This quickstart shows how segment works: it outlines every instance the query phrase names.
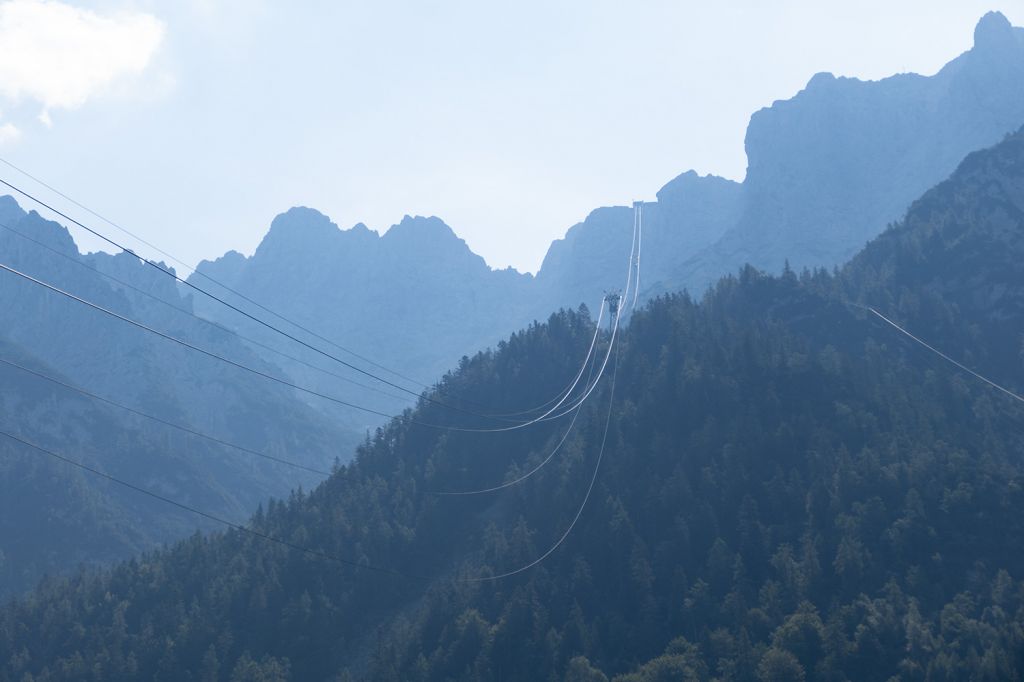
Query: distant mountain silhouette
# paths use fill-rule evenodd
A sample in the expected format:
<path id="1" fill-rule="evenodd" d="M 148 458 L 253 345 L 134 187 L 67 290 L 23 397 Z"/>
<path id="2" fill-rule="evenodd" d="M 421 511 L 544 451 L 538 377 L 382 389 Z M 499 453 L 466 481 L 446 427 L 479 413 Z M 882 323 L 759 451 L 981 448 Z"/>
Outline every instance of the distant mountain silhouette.
<path id="1" fill-rule="evenodd" d="M 738 223 L 714 247 L 690 258 L 677 275 L 684 282 L 697 288 L 744 261 L 777 273 L 787 258 L 793 267 L 830 266 L 847 260 L 888 224 L 900 218 L 914 199 L 949 175 L 969 152 L 994 144 L 1024 123 L 1024 29 L 1012 27 L 1002 13 L 985 14 L 976 27 L 974 47 L 949 63 L 932 77 L 904 74 L 873 82 L 818 73 L 795 98 L 777 103 L 752 115 L 746 138 L 748 170 L 744 186 L 744 207 Z"/>
<path id="2" fill-rule="evenodd" d="M 440 219 L 408 216 L 381 236 L 360 224 L 343 231 L 322 214 L 309 208 L 294 208 L 275 218 L 267 235 L 250 259 L 233 253 L 212 262 L 203 262 L 190 281 L 215 290 L 233 303 L 263 318 L 272 316 L 203 278 L 202 273 L 222 284 L 365 357 L 423 383 L 431 383 L 464 355 L 497 342 L 505 331 L 523 326 L 535 310 L 533 277 L 510 270 L 493 271 Z M 375 406 L 395 411 L 410 403 L 408 399 L 389 401 L 284 360 L 281 365 L 303 381 L 361 401 L 371 397 Z M 270 344 L 283 344 L 277 335 L 211 301 L 195 299 L 199 312 Z M 422 386 L 376 368 L 289 326 L 304 340 L 418 393 Z M 304 360 L 328 366 L 333 363 L 312 351 L 290 348 Z M 353 378 L 395 394 L 395 389 L 337 366 Z M 381 420 L 358 415 L 364 428 Z"/>

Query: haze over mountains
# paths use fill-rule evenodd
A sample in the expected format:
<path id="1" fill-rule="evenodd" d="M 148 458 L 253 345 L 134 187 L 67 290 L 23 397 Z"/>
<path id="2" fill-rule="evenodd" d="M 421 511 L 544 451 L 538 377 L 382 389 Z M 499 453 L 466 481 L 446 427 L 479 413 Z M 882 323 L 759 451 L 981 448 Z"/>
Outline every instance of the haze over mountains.
<path id="1" fill-rule="evenodd" d="M 615 400 L 607 380 L 557 460 L 528 481 L 498 495 L 444 499 L 427 491 L 478 488 L 536 465 L 563 432 L 557 424 L 513 436 L 449 433 L 396 419 L 360 449 L 358 458 L 312 492 L 256 514 L 252 530 L 373 568 L 363 569 L 237 531 L 194 538 L 107 571 L 43 585 L 32 597 L 0 611 L 0 651 L 12 652 L 0 672 L 10 680 L 222 679 L 239 680 L 423 680 L 560 679 L 591 682 L 869 680 L 1009 680 L 1024 675 L 1024 527 L 1019 512 L 1024 496 L 1020 404 L 903 336 L 858 305 L 878 306 L 912 329 L 942 341 L 943 350 L 1018 387 L 1024 380 L 1019 344 L 1024 321 L 1024 134 L 1024 128 L 995 147 L 969 155 L 953 176 L 916 201 L 906 217 L 839 270 L 767 276 L 750 267 L 722 280 L 701 303 L 679 294 L 659 298 L 634 315 L 616 358 Z M 588 340 L 592 322 L 584 313 L 564 312 L 463 363 L 444 383 L 507 410 L 548 394 Z M 485 580 L 540 556 L 576 518 L 600 453 L 605 464 L 579 526 L 562 548 L 530 571 L 492 582 Z M 436 421 L 442 408 L 427 404 L 415 412 L 418 419 Z"/>
<path id="2" fill-rule="evenodd" d="M 1020 380 L 1020 134 L 995 149 L 968 157 L 954 177 L 916 203 L 904 225 L 877 238 L 831 282 L 826 276 L 726 279 L 711 299 L 724 313 L 675 297 L 642 314 L 626 355 L 628 403 L 656 411 L 656 399 L 638 388 L 658 362 L 686 377 L 678 387 L 660 386 L 660 400 L 687 405 L 693 381 L 726 408 L 772 425 L 819 424 L 837 460 L 842 437 L 881 451 L 900 420 L 926 420 L 932 427 L 908 431 L 940 452 L 942 439 L 962 439 L 984 420 L 986 438 L 1008 439 L 997 409 L 980 397 L 974 417 L 960 414 L 974 394 L 958 383 L 957 404 L 942 403 L 943 382 L 910 388 L 900 399 L 934 401 L 932 416 L 909 412 L 857 382 L 857 370 L 881 371 L 890 356 L 875 350 L 888 339 L 860 331 L 852 341 L 824 329 L 822 319 L 851 330 L 852 315 L 836 312 L 839 297 L 876 301 L 1009 382 Z M 978 22 L 974 47 L 931 77 L 904 74 L 874 83 L 817 74 L 802 93 L 754 114 L 745 140 L 751 163 L 744 183 L 684 172 L 644 205 L 642 293 L 646 297 L 687 288 L 696 295 L 748 262 L 771 271 L 843 264 L 973 151 L 996 143 L 1024 123 L 1024 31 L 991 13 Z M 361 225 L 343 231 L 313 208 L 294 208 L 278 216 L 251 258 L 233 252 L 200 266 L 200 272 L 392 371 L 380 370 L 337 348 L 329 351 L 417 393 L 457 367 L 447 378 L 484 402 L 514 407 L 549 392 L 578 356 L 590 320 L 579 304 L 592 307 L 624 282 L 634 212 L 625 206 L 599 208 L 552 245 L 537 276 L 490 268 L 439 218 L 408 217 L 381 236 Z M 541 627 L 522 639 L 524 612 L 502 613 L 508 593 L 463 591 L 446 607 L 447 587 L 414 606 L 408 590 L 378 583 L 333 584 L 324 568 L 230 535 L 199 540 L 75 584 L 52 583 L 38 600 L 7 612 L 0 624 L 4 678 L 75 679 L 89 660 L 91 675 L 163 669 L 196 675 L 210 647 L 222 679 L 249 655 L 293 660 L 298 675 L 372 669 L 382 680 L 390 673 L 354 633 L 381 626 L 403 676 L 424 666 L 436 677 L 496 669 L 517 637 L 539 651 L 554 646 Z M 711 634 L 693 626 L 694 612 L 663 614 L 676 630 L 650 637 L 658 603 L 724 601 L 732 587 L 714 579 L 728 561 L 687 564 L 683 576 L 670 575 L 666 555 L 705 556 L 720 538 L 737 554 L 751 536 L 729 535 L 734 503 L 771 510 L 745 563 L 759 566 L 760 587 L 786 583 L 776 553 L 816 544 L 785 525 L 800 515 L 779 500 L 810 495 L 802 483 L 839 475 L 826 458 L 765 489 L 745 480 L 719 499 L 697 499 L 685 514 L 722 532 L 680 541 L 665 527 L 639 528 L 666 511 L 646 499 L 667 479 L 660 500 L 718 488 L 722 472 L 754 467 L 757 439 L 779 438 L 782 459 L 793 443 L 780 426 L 728 443 L 710 406 L 700 403 L 685 433 L 626 420 L 615 428 L 621 452 L 653 453 L 661 469 L 642 480 L 640 458 L 615 465 L 623 489 L 602 489 L 603 518 L 631 565 L 583 571 L 573 558 L 600 538 L 599 530 L 516 595 L 541 602 L 593 579 L 598 594 L 634 580 L 623 596 L 623 623 L 594 621 L 584 605 L 557 605 L 545 622 L 565 646 L 542 654 L 552 676 L 564 673 L 572 652 L 590 655 L 611 675 L 659 656 L 676 633 L 702 642 L 702 653 L 686 665 L 718 665 Z M 352 456 L 355 445 L 387 421 L 237 372 L 0 272 L 0 357 L 174 422 L 323 471 Z M 428 557 L 441 575 L 453 566 L 510 565 L 543 547 L 551 521 L 565 521 L 573 509 L 544 506 L 574 491 L 597 434 L 594 407 L 568 458 L 536 493 L 459 512 L 438 511 L 418 496 L 423 485 L 471 481 L 480 447 L 429 439 L 406 444 L 370 439 L 357 466 L 257 518 L 268 529 L 342 551 L 403 562 Z M 125 315 L 279 377 L 390 415 L 414 404 L 414 396 L 345 369 L 182 287 L 128 255 L 80 254 L 65 229 L 0 197 L 0 221 L 52 250 L 0 228 L 2 262 Z M 238 522 L 268 499 L 323 477 L 265 461 L 168 429 L 3 365 L 4 428 L 106 470 Z M 65 572 L 79 562 L 108 562 L 186 535 L 202 523 L 126 491 L 41 459 L 16 443 L 0 439 L 0 594 L 23 591 L 45 572 Z M 818 527 L 826 587 L 851 580 L 838 555 L 871 577 L 871 596 L 893 577 L 878 554 L 859 549 L 920 520 L 905 488 L 892 485 L 879 512 L 867 490 L 854 485 Z M 946 528 L 984 529 L 991 518 L 1011 529 L 1007 546 L 1018 547 L 1017 527 L 1003 515 L 1016 499 L 1011 483 L 986 490 L 1006 505 L 976 514 L 963 506 L 955 472 L 922 483 L 927 515 L 954 514 Z M 729 634 L 735 651 L 745 635 L 760 654 L 777 644 L 770 634 L 807 599 L 823 614 L 832 607 L 820 593 L 793 591 Z M 782 400 L 767 390 L 748 403 L 735 386 L 770 380 L 822 383 L 821 406 Z M 548 436 L 515 440 L 478 476 L 500 478 L 550 445 Z M 977 488 L 1021 476 L 1007 445 L 992 446 L 995 453 L 968 483 Z M 936 594 L 921 595 L 935 637 L 944 636 L 937 613 L 964 588 L 970 569 L 961 565 Z M 173 601 L 181 594 L 202 603 L 211 615 L 185 644 L 162 649 L 173 629 L 200 622 Z M 989 552 L 983 580 L 1015 567 L 986 535 L 973 544 L 959 535 L 955 551 Z M 922 544 L 889 546 L 907 575 L 926 571 L 927 528 L 914 527 Z M 122 603 L 137 656 L 105 659 Z M 562 307 L 572 311 L 520 335 L 496 352 L 459 363 Z M 359 659 L 296 663 L 314 644 L 330 647 Z M 189 280 L 260 316 L 273 318 L 199 274 Z M 697 449 L 708 469 L 672 479 L 679 458 Z M 488 643 L 480 659 L 460 660 L 459 639 L 479 635 Z M 839 474 L 886 478 L 887 469 L 843 462 Z M 715 325 L 742 330 L 757 352 L 750 358 Z M 617 635 L 640 622 L 631 655 L 614 651 Z M 108 589 L 118 597 L 87 618 L 79 611 Z M 294 358 L 290 359 L 188 315 L 197 314 Z M 70 625 L 88 620 L 88 634 L 57 641 Z M 856 409 L 869 427 L 829 421 Z M 822 661 L 805 652 L 791 651 L 807 672 Z M 165 577 L 143 588 L 140 574 L 155 568 Z M 903 357 L 899 379 L 912 379 L 919 369 Z M 197 563 L 181 572 L 171 564 L 192 552 Z M 309 333 L 275 320 L 291 333 L 322 347 Z M 407 621 L 388 621 L 386 605 L 399 609 Z M 874 349 L 865 367 L 856 364 L 862 346 Z M 912 472 L 919 462 L 899 458 L 895 467 Z M 860 390 L 851 408 L 841 388 Z M 481 555 L 454 552 L 485 543 Z M 728 445 L 750 457 L 737 465 Z M 48 604 L 60 616 L 42 625 Z M 226 587 L 217 575 L 245 578 Z M 679 322 L 693 322 L 714 344 Z M 789 305 L 777 319 L 764 310 Z M 393 423 L 383 433 L 408 435 Z"/>
<path id="3" fill-rule="evenodd" d="M 5 272 L 0 287 L 0 358 L 150 415 L 324 472 L 359 439 L 295 399 L 293 392 L 146 333 Z M 124 475 L 165 494 L 240 521 L 270 495 L 282 496 L 298 485 L 308 486 L 323 477 L 197 438 L 4 364 L 0 366 L 4 418 L 1 429 L 51 448 L 73 441 L 82 460 L 115 475 Z M 0 594 L 32 585 L 43 572 L 65 570 L 82 561 L 110 560 L 182 536 L 198 525 L 195 518 L 45 459 L 2 437 L 0 468 L 0 531 L 4 556 L 0 564 Z M 179 293 L 172 280 L 126 255 L 80 254 L 64 227 L 22 210 L 7 196 L 0 198 L 0 247 L 4 264 L 137 321 L 268 372 L 280 372 L 249 352 L 235 336 L 191 316 L 192 299 Z"/>

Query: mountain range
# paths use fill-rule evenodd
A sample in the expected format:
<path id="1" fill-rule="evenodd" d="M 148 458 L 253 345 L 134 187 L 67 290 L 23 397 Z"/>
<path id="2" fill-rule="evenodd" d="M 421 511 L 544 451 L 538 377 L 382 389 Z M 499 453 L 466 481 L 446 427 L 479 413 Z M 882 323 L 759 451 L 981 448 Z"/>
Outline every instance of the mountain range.
<path id="1" fill-rule="evenodd" d="M 664 186 L 643 208 L 642 290 L 644 297 L 686 289 L 698 296 L 719 279 L 748 263 L 769 272 L 780 272 L 787 260 L 793 268 L 835 266 L 846 261 L 905 212 L 915 198 L 948 176 L 969 152 L 994 144 L 1024 123 L 1024 29 L 1013 27 L 1001 13 L 988 13 L 976 26 L 974 46 L 931 76 L 903 74 L 872 82 L 817 73 L 799 94 L 754 113 L 746 134 L 748 171 L 743 183 L 687 171 Z M 561 307 L 596 306 L 605 292 L 622 286 L 632 233 L 633 211 L 628 206 L 598 208 L 552 244 L 536 276 L 491 269 L 437 218 L 407 217 L 381 236 L 361 225 L 343 231 L 314 209 L 293 209 L 277 217 L 256 252 L 249 258 L 235 252 L 201 265 L 193 281 L 209 284 L 203 274 L 276 311 L 287 310 L 291 319 L 406 376 L 428 385 L 460 359 Z M 195 302 L 204 315 L 268 342 L 273 339 L 249 322 L 207 300 Z M 326 389 L 326 381 L 284 361 L 285 369 Z M 247 303 L 226 291 L 224 295 L 245 308 Z"/>
<path id="2" fill-rule="evenodd" d="M 444 406 L 424 401 L 408 419 L 394 419 L 359 448 L 357 457 L 312 491 L 259 510 L 247 528 L 197 536 L 108 569 L 52 581 L 0 612 L 3 679 L 347 680 L 548 679 L 631 682 L 706 680 L 1018 679 L 1024 672 L 1024 547 L 1021 401 L 1011 391 L 1024 384 L 1019 331 L 1024 324 L 1021 258 L 1024 247 L 1024 128 L 990 149 L 969 154 L 952 176 L 914 202 L 907 214 L 841 268 L 765 274 L 750 266 L 720 280 L 700 302 L 683 293 L 660 296 L 632 315 L 594 399 L 583 405 L 575 428 L 556 422 L 506 435 L 452 432 L 424 426 L 444 418 Z M 584 310 L 562 312 L 463 362 L 441 382 L 435 395 L 488 396 L 501 411 L 534 403 L 562 383 L 590 339 L 594 321 Z M 436 492 L 481 489 L 537 469 L 535 476 L 498 493 L 457 498 Z M 996 379 L 1006 392 L 954 365 L 953 359 Z M 567 445 L 546 466 L 536 469 L 564 436 Z M 599 346 L 612 351 L 613 337 L 605 332 Z"/>
<path id="3" fill-rule="evenodd" d="M 79 460 L 239 523 L 271 497 L 289 497 L 272 522 L 292 533 L 284 509 L 307 510 L 305 494 L 291 491 L 317 485 L 337 463 L 379 448 L 378 428 L 394 433 L 385 416 L 420 406 L 419 393 L 453 382 L 480 404 L 516 407 L 557 390 L 570 370 L 552 348 L 581 350 L 591 310 L 624 280 L 634 211 L 627 207 L 600 207 L 553 244 L 536 276 L 491 268 L 437 217 L 407 217 L 382 235 L 360 225 L 343 231 L 314 209 L 297 207 L 280 215 L 252 257 L 233 252 L 200 266 L 188 281 L 389 383 L 349 370 L 182 285 L 130 255 L 81 254 L 66 229 L 22 208 L 9 197 L 0 198 L 0 247 L 4 263 L 125 316 L 286 381 L 368 408 L 361 412 L 218 363 L 93 311 L 9 273 L 0 273 L 0 343 L 3 374 L 4 429 L 55 450 L 72 441 Z M 927 209 L 939 197 L 956 204 L 955 194 L 941 186 L 912 207 L 902 230 L 883 231 L 972 151 L 997 143 L 1024 121 L 1024 32 L 993 12 L 978 22 L 974 46 L 931 77 L 905 74 L 871 83 L 818 73 L 798 95 L 754 114 L 747 132 L 748 172 L 742 183 L 689 171 L 666 184 L 644 208 L 641 293 L 645 299 L 672 294 L 636 319 L 658 319 L 662 333 L 682 334 L 673 320 L 702 318 L 709 305 L 738 306 L 760 320 L 752 300 L 796 278 L 791 268 L 839 266 L 875 238 L 827 287 L 904 313 L 927 333 L 951 340 L 978 367 L 1016 379 L 1019 354 L 1013 201 L 1003 202 L 1006 234 L 990 229 L 963 239 L 964 254 Z M 130 556 L 214 525 L 45 458 L 6 438 L 0 480 L 0 594 L 22 593 L 43 575 Z M 195 436 L 62 386 L 52 378 L 161 419 L 242 446 L 247 452 Z M 522 438 L 506 451 L 538 452 L 549 442 Z M 800 278 L 797 298 L 814 298 L 817 275 Z M 704 308 L 674 294 L 682 289 L 701 294 L 714 292 Z M 963 181 L 985 152 L 964 162 L 952 183 Z M 358 464 L 317 490 L 327 490 L 370 464 Z M 746 263 L 782 275 L 777 281 L 740 269 Z M 343 646 L 370 666 L 364 641 Z M 254 451 L 290 460 L 317 473 L 254 456 Z M 607 661 L 608 672 L 622 672 L 636 662 Z M 519 340 L 533 350 L 509 351 L 509 333 Z M 740 313 L 704 323 L 740 325 Z M 969 206 L 989 212 L 976 187 Z M 634 361 L 655 363 L 653 344 Z M 241 660 L 233 644 L 217 656 Z M 679 352 L 656 335 L 644 341 Z M 413 468 L 412 454 L 388 453 Z M 542 377 L 528 371 L 539 362 L 550 370 Z M 379 519 L 390 534 L 408 532 Z M 516 394 L 514 376 L 529 390 Z M 28 663 L 10 670 L 41 670 Z"/>

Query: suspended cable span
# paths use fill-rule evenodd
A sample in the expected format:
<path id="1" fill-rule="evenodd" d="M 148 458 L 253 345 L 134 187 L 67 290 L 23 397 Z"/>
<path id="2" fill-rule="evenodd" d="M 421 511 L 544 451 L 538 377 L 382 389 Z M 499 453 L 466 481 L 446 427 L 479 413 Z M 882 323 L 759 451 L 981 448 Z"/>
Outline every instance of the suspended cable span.
<path id="1" fill-rule="evenodd" d="M 365 384 L 313 364 L 243 335 L 218 323 L 198 315 L 193 312 L 178 306 L 117 277 L 92 266 L 86 262 L 55 249 L 8 225 L 0 223 L 0 227 L 69 261 L 132 291 L 191 317 L 209 326 L 270 352 L 324 374 L 361 388 L 378 393 L 396 400 L 407 401 L 412 399 L 408 395 L 400 396 L 377 387 Z"/>
<path id="2" fill-rule="evenodd" d="M 82 298 L 48 283 L 21 272 L 0 262 L 0 269 L 8 272 L 53 292 L 162 338 L 209 357 L 282 385 L 325 400 L 360 411 L 409 424 L 438 429 L 466 432 L 491 432 L 491 429 L 481 429 L 434 424 L 413 419 L 405 415 L 391 415 L 381 411 L 359 405 L 297 384 L 243 364 L 163 332 Z"/>
<path id="3" fill-rule="evenodd" d="M 482 494 L 501 490 L 519 484 L 532 476 L 549 463 L 559 451 L 571 432 L 576 422 L 583 405 L 603 377 L 615 338 L 616 331 L 613 331 L 608 352 L 596 379 L 592 380 L 594 367 L 591 366 L 583 395 L 574 401 L 573 404 L 557 415 L 544 417 L 541 421 L 555 420 L 572 413 L 573 418 L 562 437 L 552 451 L 543 461 L 528 472 L 513 480 L 500 485 L 483 489 L 464 491 L 427 491 L 431 494 L 442 496 L 462 496 Z M 588 366 L 593 353 L 588 352 Z M 618 315 L 617 313 L 615 329 L 617 331 Z M 602 301 L 602 310 L 603 312 L 604 301 Z M 568 393 L 571 394 L 571 386 Z M 599 316 L 598 329 L 600 321 Z"/>
<path id="4" fill-rule="evenodd" d="M 959 362 L 927 343 L 871 307 L 861 305 L 853 303 L 854 306 L 869 311 L 906 336 L 945 360 L 990 386 L 998 390 L 1017 401 L 1024 402 L 1024 397 L 1000 385 Z"/>
<path id="5" fill-rule="evenodd" d="M 400 396 L 352 379 L 318 366 L 260 342 L 169 302 L 113 275 L 98 269 L 81 260 L 59 251 L 43 243 L 4 223 L 0 223 L 0 227 L 16 235 L 73 263 L 141 295 L 197 320 L 218 330 L 231 335 L 253 345 L 326 375 L 367 390 L 398 400 L 404 401 L 411 400 L 410 396 Z M 571 384 L 540 406 L 517 412 L 490 414 L 494 418 L 519 416 L 542 409 L 566 394 L 570 393 L 575 384 Z M 598 317 L 595 327 L 595 334 L 584 362 L 584 367 L 590 362 L 595 341 L 603 318 L 605 301 L 602 299 Z M 544 420 L 550 420 L 558 417 L 548 417 Z"/>
<path id="6" fill-rule="evenodd" d="M 553 397 L 541 404 L 529 409 L 516 412 L 502 413 L 497 413 L 492 416 L 508 417 L 526 415 L 544 409 L 552 403 L 571 393 L 575 380 L 571 380 L 562 390 Z M 605 300 L 602 298 L 597 321 L 595 323 L 595 335 L 592 341 L 587 355 L 584 360 L 584 368 L 591 362 L 594 344 L 599 333 L 604 313 L 605 304 Z M 589 377 L 587 383 L 589 385 Z"/>
<path id="7" fill-rule="evenodd" d="M 67 298 L 167 340 L 199 353 L 288 387 L 341 405 L 386 418 L 400 418 L 309 389 L 222 356 L 175 337 L 84 299 L 48 283 L 21 272 L 0 262 L 1 269 Z"/>
<path id="8" fill-rule="evenodd" d="M 546 421 L 557 420 L 563 418 L 569 414 L 577 407 L 581 406 L 590 396 L 596 388 L 603 376 L 612 350 L 612 343 L 610 343 L 606 356 L 597 377 L 593 382 L 589 382 L 583 394 L 568 405 L 561 411 L 545 418 L 541 421 Z M 614 340 L 618 327 L 618 316 L 615 320 L 616 324 L 613 330 L 612 339 Z"/>
<path id="9" fill-rule="evenodd" d="M 565 432 L 554 448 L 543 461 L 528 472 L 515 479 L 499 485 L 487 488 L 467 491 L 428 491 L 432 494 L 440 496 L 468 496 L 494 492 L 514 486 L 526 480 L 542 469 L 549 462 L 554 458 L 568 438 L 582 409 L 582 402 L 575 409 L 575 413 Z"/>
<path id="10" fill-rule="evenodd" d="M 535 408 L 506 414 L 483 414 L 459 408 L 428 397 L 395 384 L 333 356 L 285 332 L 183 279 L 150 260 L 141 256 L 131 249 L 109 238 L 7 181 L 0 179 L 1 183 L 106 242 L 181 283 L 228 307 L 238 313 L 334 361 L 419 399 L 474 416 L 503 421 L 511 421 L 505 417 L 514 417 L 541 409 L 552 401 L 550 400 Z M 186 269 L 311 336 L 368 364 L 428 390 L 430 386 L 379 364 L 305 327 L 222 283 L 156 246 L 114 221 L 106 217 L 0 156 L 0 162 L 61 197 L 100 220 L 149 247 Z M 317 370 L 386 395 L 391 394 L 364 385 L 292 357 L 258 342 L 239 335 L 247 341 Z M 481 405 L 463 398 L 458 398 L 467 403 Z"/>
<path id="11" fill-rule="evenodd" d="M 611 353 L 624 305 L 622 302 L 628 299 L 633 273 L 633 257 L 638 245 L 638 224 L 635 220 L 632 245 L 627 272 L 627 279 L 623 294 L 620 298 L 618 308 L 616 312 L 612 335 L 603 365 L 596 380 L 589 387 L 585 389 L 584 394 L 562 411 L 556 414 L 551 414 L 559 405 L 537 419 L 537 421 L 547 421 L 565 417 L 577 406 L 582 405 L 596 387 L 604 371 Z M 639 281 L 639 273 L 637 273 L 637 285 Z"/>
<path id="12" fill-rule="evenodd" d="M 626 285 L 623 292 L 615 318 L 611 341 L 604 362 L 596 380 L 585 390 L 583 395 L 577 399 L 564 410 L 556 414 L 542 416 L 538 421 L 546 421 L 566 417 L 577 405 L 582 405 L 594 390 L 603 375 L 614 344 L 615 337 L 624 305 L 622 301 L 628 299 L 633 270 L 633 258 L 634 252 L 638 245 L 637 234 L 638 223 L 634 222 L 634 235 L 629 262 Z M 639 274 L 637 272 L 637 285 Z"/>
<path id="13" fill-rule="evenodd" d="M 351 560 L 294 543 L 253 529 L 191 506 L 116 477 L 78 461 L 69 458 L 8 432 L 0 430 L 0 435 L 67 464 L 144 495 L 253 537 L 285 547 L 308 555 L 338 563 L 354 568 L 383 573 L 414 579 L 427 579 L 424 577 L 386 567 Z"/>
<path id="14" fill-rule="evenodd" d="M 573 403 L 565 410 L 557 414 L 551 415 L 564 403 L 565 398 L 558 403 L 544 414 L 527 424 L 565 417 L 577 406 L 582 404 L 589 396 L 596 387 L 604 371 L 611 354 L 624 305 L 624 301 L 628 299 L 633 273 L 634 255 L 638 246 L 637 233 L 638 224 L 634 221 L 634 230 L 627 270 L 627 278 L 622 296 L 618 298 L 617 308 L 615 312 L 614 324 L 608 350 L 597 379 L 590 387 L 585 390 L 584 394 Z M 516 426 L 487 430 L 491 431 L 505 431 L 520 427 Z M 576 381 L 582 374 L 582 369 Z"/>
<path id="15" fill-rule="evenodd" d="M 629 299 L 634 266 L 634 260 L 637 242 L 637 224 L 634 218 L 633 231 L 631 241 L 631 247 L 627 267 L 627 277 L 625 285 L 618 302 L 621 309 Z"/>
<path id="16" fill-rule="evenodd" d="M 494 433 L 511 431 L 534 424 L 563 418 L 572 412 L 571 407 L 556 414 L 551 414 L 559 408 L 568 396 L 564 398 L 542 415 L 522 424 L 505 427 L 473 429 L 474 432 Z M 607 353 L 599 373 L 599 377 L 603 374 L 614 346 L 622 310 L 621 305 L 614 318 L 614 324 Z M 595 381 L 586 392 L 577 401 L 573 406 L 579 406 L 586 400 L 596 387 L 598 381 Z M 577 383 L 582 373 L 582 369 L 580 374 L 577 378 Z M 453 430 L 462 430 L 457 428 Z"/>
<path id="17" fill-rule="evenodd" d="M 317 347 L 257 317 L 179 276 L 175 273 L 162 267 L 157 263 L 138 254 L 134 251 L 80 222 L 5 180 L 0 179 L 0 183 L 10 188 L 41 206 L 62 217 L 124 252 L 129 254 L 167 276 L 225 306 L 251 320 L 319 354 L 380 382 L 430 403 L 458 412 L 485 419 L 496 419 L 500 421 L 511 421 L 503 418 L 493 418 L 488 415 L 448 404 L 411 390 L 367 371 Z"/>
<path id="18" fill-rule="evenodd" d="M 636 208 L 637 216 L 637 240 L 636 263 L 636 283 L 634 291 L 634 296 L 631 307 L 631 313 L 637 305 L 640 287 L 640 263 L 642 248 L 643 216 L 643 203 L 639 202 Z"/>
<path id="19" fill-rule="evenodd" d="M 0 156 L 0 162 L 52 192 L 96 218 L 143 244 L 189 271 L 203 278 L 266 312 L 321 341 L 366 363 L 423 389 L 429 389 L 430 386 L 382 365 L 314 332 L 270 309 L 198 270 L 196 266 L 188 264 L 117 223 L 76 200 L 58 189 Z M 21 194 L 28 195 L 15 188 Z"/>
<path id="20" fill-rule="evenodd" d="M 351 350 L 303 326 L 230 287 L 165 251 L 114 221 L 85 205 L 53 186 L 0 156 L 0 162 L 52 192 L 91 215 L 147 246 L 189 271 L 220 287 L 261 310 L 327 344 L 389 374 L 405 380 L 424 389 L 430 389 L 429 385 L 391 369 Z M 189 286 L 251 318 L 248 314 L 233 307 L 207 292 L 178 277 L 156 264 L 140 256 L 132 250 L 109 239 L 10 183 L 0 179 L 3 184 L 112 245 L 169 275 L 185 285 Z M 239 337 L 259 346 L 317 370 L 391 397 L 388 393 L 359 383 L 292 357 L 239 334 Z M 557 396 L 539 406 L 516 412 L 500 414 L 475 415 L 495 419 L 520 416 L 541 409 L 558 397 Z M 385 381 L 374 375 L 364 372 L 328 355 L 331 358 L 380 381 Z M 390 384 L 419 399 L 421 394 Z M 481 405 L 460 397 L 464 402 Z M 428 403 L 445 404 L 428 399 Z M 224 331 L 231 331 L 219 325 Z"/>
<path id="21" fill-rule="evenodd" d="M 133 491 L 257 539 L 317 558 L 353 568 L 415 580 L 424 581 L 431 580 L 428 576 L 408 572 L 386 566 L 356 561 L 286 540 L 225 519 L 217 515 L 178 501 L 132 483 L 70 458 L 4 430 L 0 430 L 0 435 L 42 454 Z M 581 515 L 593 488 L 604 452 L 610 421 L 611 407 L 606 425 L 597 463 L 584 501 L 569 527 L 556 544 L 543 555 L 529 564 L 501 575 L 469 578 L 455 578 L 454 582 L 478 582 L 493 581 L 512 576 L 529 569 L 543 561 L 559 547 L 569 535 Z M 614 373 L 612 386 L 614 390 Z"/>
<path id="22" fill-rule="evenodd" d="M 596 463 L 584 498 L 570 524 L 560 538 L 543 554 L 531 562 L 518 568 L 501 574 L 490 576 L 482 576 L 462 579 L 466 582 L 490 582 L 510 577 L 528 570 L 538 565 L 558 549 L 571 533 L 584 510 L 588 502 L 592 492 L 599 472 L 606 446 L 614 404 L 614 395 L 618 364 L 618 350 L 613 368 L 607 418 Z"/>
<path id="23" fill-rule="evenodd" d="M 320 475 L 329 476 L 329 472 L 311 467 L 289 460 L 251 449 L 240 445 L 155 416 L 109 399 L 84 389 L 38 371 L 6 359 L 0 358 L 1 363 L 90 398 L 107 404 L 202 439 L 252 455 Z"/>
<path id="24" fill-rule="evenodd" d="M 501 490 L 518 484 L 528 479 L 547 465 L 560 450 L 570 434 L 582 409 L 582 401 L 576 404 L 574 417 L 559 442 L 545 459 L 531 470 L 515 479 L 494 487 L 468 491 L 434 492 L 430 493 L 442 496 L 462 496 L 482 494 Z M 586 384 L 590 385 L 594 368 L 592 365 Z M 600 381 L 600 375 L 596 381 Z"/>

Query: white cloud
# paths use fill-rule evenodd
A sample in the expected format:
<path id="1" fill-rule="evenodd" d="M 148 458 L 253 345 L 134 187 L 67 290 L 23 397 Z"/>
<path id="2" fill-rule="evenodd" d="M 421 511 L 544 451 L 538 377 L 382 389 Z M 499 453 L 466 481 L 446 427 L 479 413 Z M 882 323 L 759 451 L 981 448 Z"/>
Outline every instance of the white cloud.
<path id="1" fill-rule="evenodd" d="M 0 95 L 12 101 L 34 100 L 42 106 L 40 120 L 45 124 L 49 119 L 49 110 L 59 108 L 72 109 L 78 107 L 120 77 L 140 74 L 145 69 L 162 41 L 165 26 L 152 15 L 141 13 L 121 13 L 102 16 L 55 0 L 11 0 L 0 3 Z"/>
<path id="2" fill-rule="evenodd" d="M 14 125 L 8 122 L 0 125 L 0 146 L 16 139 L 21 136 L 21 131 Z"/>

